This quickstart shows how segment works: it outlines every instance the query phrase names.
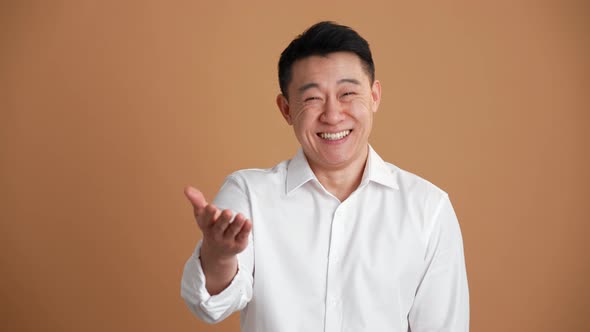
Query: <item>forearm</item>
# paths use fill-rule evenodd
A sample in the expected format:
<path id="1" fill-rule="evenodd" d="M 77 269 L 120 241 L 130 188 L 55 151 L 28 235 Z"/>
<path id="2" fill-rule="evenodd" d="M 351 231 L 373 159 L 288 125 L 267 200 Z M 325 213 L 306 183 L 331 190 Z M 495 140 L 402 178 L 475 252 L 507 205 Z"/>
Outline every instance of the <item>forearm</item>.
<path id="1" fill-rule="evenodd" d="M 205 275 L 205 287 L 210 295 L 215 295 L 221 293 L 226 288 L 227 288 L 237 273 L 238 269 L 238 264 L 237 255 L 226 257 L 221 257 L 207 246 L 205 242 L 202 245 L 200 255 L 201 266 Z"/>
<path id="2" fill-rule="evenodd" d="M 226 318 L 234 312 L 241 310 L 245 307 L 252 297 L 252 264 L 251 249 L 247 249 L 245 253 L 238 257 L 238 262 L 239 266 L 238 273 L 234 276 L 229 285 L 223 289 L 220 293 L 214 295 L 210 294 L 206 287 L 207 281 L 202 267 L 201 256 L 201 252 L 202 242 L 200 242 L 192 255 L 187 261 L 184 268 L 181 284 L 181 295 L 190 310 L 199 318 L 208 323 L 213 324 L 221 321 Z M 210 280 L 215 277 L 211 276 Z"/>
<path id="3" fill-rule="evenodd" d="M 235 312 L 243 309 L 252 298 L 253 273 L 253 254 L 249 235 L 252 228 L 252 223 L 240 214 L 235 215 L 214 206 L 220 206 L 233 211 L 244 211 L 249 217 L 248 202 L 244 190 L 231 176 L 223 185 L 215 204 L 208 204 L 201 192 L 193 188 L 186 189 L 185 193 L 193 206 L 196 221 L 203 234 L 203 238 L 185 265 L 181 285 L 181 295 L 189 308 L 196 316 L 209 323 L 219 322 Z"/>

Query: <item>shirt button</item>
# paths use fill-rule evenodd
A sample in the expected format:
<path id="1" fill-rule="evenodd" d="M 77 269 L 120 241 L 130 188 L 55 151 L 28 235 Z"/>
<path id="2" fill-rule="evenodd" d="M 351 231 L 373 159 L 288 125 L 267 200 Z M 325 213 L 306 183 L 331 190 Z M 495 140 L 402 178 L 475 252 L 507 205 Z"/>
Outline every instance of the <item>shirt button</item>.
<path id="1" fill-rule="evenodd" d="M 334 253 L 333 257 L 333 261 L 338 264 L 339 263 L 341 262 L 341 257 L 338 253 Z"/>

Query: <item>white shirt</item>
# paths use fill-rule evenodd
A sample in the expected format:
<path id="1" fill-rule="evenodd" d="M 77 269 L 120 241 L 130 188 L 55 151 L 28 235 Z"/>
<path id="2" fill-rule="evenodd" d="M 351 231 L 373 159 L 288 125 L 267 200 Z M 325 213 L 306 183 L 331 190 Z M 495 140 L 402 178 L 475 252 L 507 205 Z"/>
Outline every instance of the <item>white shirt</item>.
<path id="1" fill-rule="evenodd" d="M 225 318 L 235 311 L 241 310 L 241 330 L 245 332 L 359 331 L 444 331 L 461 332 L 469 330 L 469 299 L 462 239 L 458 222 L 447 194 L 429 182 L 382 160 L 371 147 L 361 184 L 343 203 L 323 188 L 310 168 L 301 149 L 292 160 L 282 162 L 273 168 L 242 170 L 229 175 L 214 202 L 217 207 L 242 213 L 254 223 L 248 248 L 238 256 L 238 272 L 229 286 L 219 294 L 212 296 L 205 289 L 205 277 L 199 261 L 200 243 L 185 265 L 180 292 L 191 311 L 206 322 L 215 323 Z"/>

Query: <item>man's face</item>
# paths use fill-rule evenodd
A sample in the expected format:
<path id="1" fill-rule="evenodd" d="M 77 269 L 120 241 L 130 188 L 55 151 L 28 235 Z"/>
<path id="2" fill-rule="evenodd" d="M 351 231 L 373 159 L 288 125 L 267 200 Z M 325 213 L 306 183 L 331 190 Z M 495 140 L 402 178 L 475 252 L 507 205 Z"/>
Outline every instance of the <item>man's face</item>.
<path id="1" fill-rule="evenodd" d="M 292 78 L 288 88 L 289 100 L 282 95 L 277 96 L 277 102 L 282 113 L 289 124 L 293 126 L 295 134 L 303 149 L 313 171 L 325 171 L 343 169 L 353 164 L 364 163 L 368 152 L 368 139 L 372 126 L 373 114 L 378 109 L 381 93 L 380 83 L 376 80 L 372 85 L 359 57 L 355 53 L 337 52 L 322 56 L 312 56 L 296 61 L 292 66 Z"/>

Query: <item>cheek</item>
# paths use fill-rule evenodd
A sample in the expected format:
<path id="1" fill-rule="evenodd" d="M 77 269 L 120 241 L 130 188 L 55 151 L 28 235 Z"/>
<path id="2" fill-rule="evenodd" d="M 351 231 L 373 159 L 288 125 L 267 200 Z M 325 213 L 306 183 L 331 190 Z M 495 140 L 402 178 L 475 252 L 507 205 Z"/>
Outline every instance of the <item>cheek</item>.
<path id="1" fill-rule="evenodd" d="M 306 109 L 302 110 L 297 113 L 295 118 L 293 119 L 295 128 L 299 132 L 312 129 L 313 126 L 316 118 L 315 113 L 312 109 Z"/>
<path id="2" fill-rule="evenodd" d="M 370 103 L 363 99 L 360 99 L 355 101 L 351 102 L 349 109 L 350 114 L 356 119 L 360 121 L 368 116 L 371 116 L 373 112 Z"/>

